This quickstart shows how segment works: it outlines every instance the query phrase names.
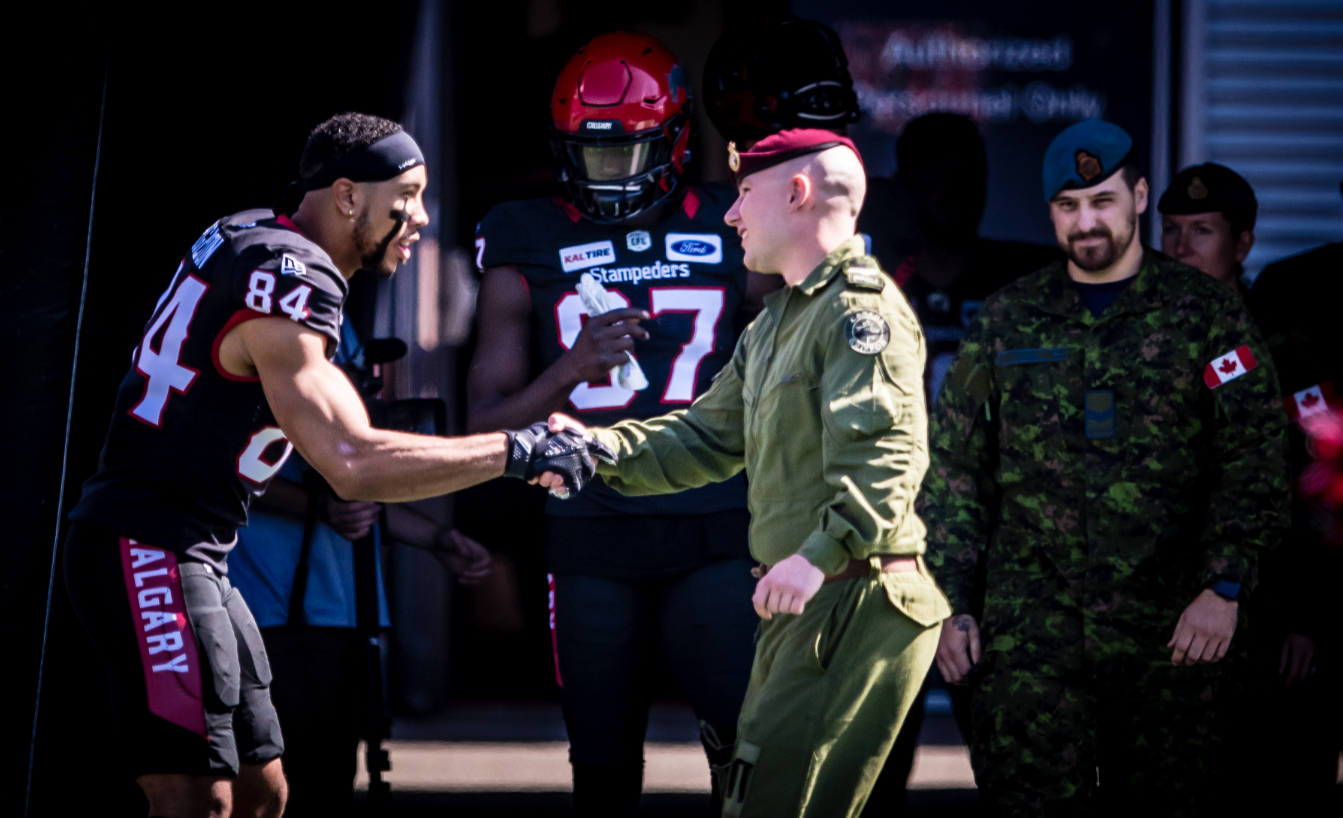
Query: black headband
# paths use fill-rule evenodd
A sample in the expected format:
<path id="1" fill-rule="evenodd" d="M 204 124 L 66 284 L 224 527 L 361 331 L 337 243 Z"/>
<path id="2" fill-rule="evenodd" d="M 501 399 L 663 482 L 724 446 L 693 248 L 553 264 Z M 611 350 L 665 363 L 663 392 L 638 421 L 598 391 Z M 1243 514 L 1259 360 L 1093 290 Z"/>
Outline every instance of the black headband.
<path id="1" fill-rule="evenodd" d="M 346 178 L 355 182 L 383 181 L 394 178 L 409 169 L 425 163 L 421 150 L 412 137 L 404 131 L 398 131 L 365 147 L 354 151 L 328 164 L 312 177 L 302 182 L 305 192 L 331 186 L 337 179 Z"/>
<path id="2" fill-rule="evenodd" d="M 366 147 L 354 151 L 328 164 L 310 179 L 290 182 L 280 199 L 271 208 L 278 214 L 293 215 L 306 192 L 331 186 L 337 179 L 346 178 L 356 182 L 383 181 L 394 178 L 409 169 L 426 163 L 418 145 L 406 131 L 398 131 Z"/>

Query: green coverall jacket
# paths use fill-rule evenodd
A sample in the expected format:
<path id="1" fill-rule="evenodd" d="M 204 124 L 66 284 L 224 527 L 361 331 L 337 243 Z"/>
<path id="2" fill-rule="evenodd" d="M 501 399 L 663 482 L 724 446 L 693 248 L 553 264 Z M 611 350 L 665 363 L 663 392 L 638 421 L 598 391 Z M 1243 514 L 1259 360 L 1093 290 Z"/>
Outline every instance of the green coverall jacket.
<path id="1" fill-rule="evenodd" d="M 924 550 L 925 529 L 913 508 L 928 461 L 923 373 L 926 346 L 911 307 L 854 237 L 829 254 L 802 282 L 769 295 L 764 310 L 742 335 L 732 359 L 708 391 L 686 409 L 646 421 L 626 421 L 592 432 L 619 454 L 619 465 L 598 467 L 609 484 L 626 494 L 671 492 L 722 479 L 747 469 L 752 555 L 769 566 L 798 552 L 830 576 L 843 571 L 852 559 L 879 554 L 918 555 Z M 750 685 L 743 703 L 732 764 L 723 785 L 724 815 L 745 818 L 839 818 L 858 815 L 933 658 L 942 621 L 949 612 L 946 600 L 924 571 L 883 573 L 872 559 L 868 575 L 822 586 L 800 615 L 779 615 L 761 623 Z"/>
<path id="2" fill-rule="evenodd" d="M 686 409 L 645 421 L 624 421 L 593 433 L 618 453 L 619 465 L 598 467 L 606 482 L 623 493 L 636 495 L 672 492 L 726 479 L 745 467 L 750 481 L 751 551 L 766 566 L 799 552 L 829 575 L 840 572 L 853 559 L 878 554 L 918 555 L 924 551 L 925 528 L 914 511 L 914 501 L 928 463 L 925 401 L 921 387 L 926 345 L 912 309 L 855 237 L 834 250 L 799 284 L 770 294 L 764 310 L 742 334 L 733 357 L 708 390 Z"/>

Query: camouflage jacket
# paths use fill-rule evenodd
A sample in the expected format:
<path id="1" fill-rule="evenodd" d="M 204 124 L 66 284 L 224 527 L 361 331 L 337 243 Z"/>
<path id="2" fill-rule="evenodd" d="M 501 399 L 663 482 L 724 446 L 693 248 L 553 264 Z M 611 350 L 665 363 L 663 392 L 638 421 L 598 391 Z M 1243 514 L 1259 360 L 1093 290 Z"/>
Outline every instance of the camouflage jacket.
<path id="1" fill-rule="evenodd" d="M 1094 641 L 1170 632 L 1184 608 L 1209 584 L 1223 579 L 1251 587 L 1257 553 L 1275 544 L 1288 523 L 1288 470 L 1283 431 L 1287 424 L 1269 351 L 1247 312 L 1229 289 L 1201 273 L 1148 249 L 1137 277 L 1098 319 L 1090 314 L 1067 275 L 1065 261 L 1056 262 L 992 294 L 967 334 L 931 418 L 931 464 L 918 507 L 929 527 L 928 562 L 958 614 L 970 612 L 974 567 L 983 550 L 988 567 L 982 626 L 985 649 L 1010 651 L 1024 640 L 1052 645 L 1077 660 Z"/>

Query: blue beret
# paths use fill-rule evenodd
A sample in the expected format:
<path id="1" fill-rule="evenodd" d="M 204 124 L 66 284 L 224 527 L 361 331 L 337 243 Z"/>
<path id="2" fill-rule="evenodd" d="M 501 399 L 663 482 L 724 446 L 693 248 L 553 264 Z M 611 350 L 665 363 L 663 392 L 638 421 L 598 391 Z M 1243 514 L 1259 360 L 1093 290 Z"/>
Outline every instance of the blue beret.
<path id="1" fill-rule="evenodd" d="M 1096 119 L 1086 119 L 1065 129 L 1051 143 L 1046 152 L 1043 167 L 1043 186 L 1045 201 L 1049 201 L 1062 190 L 1086 188 L 1099 184 L 1109 178 L 1130 156 L 1133 146 L 1132 138 L 1119 126 Z"/>

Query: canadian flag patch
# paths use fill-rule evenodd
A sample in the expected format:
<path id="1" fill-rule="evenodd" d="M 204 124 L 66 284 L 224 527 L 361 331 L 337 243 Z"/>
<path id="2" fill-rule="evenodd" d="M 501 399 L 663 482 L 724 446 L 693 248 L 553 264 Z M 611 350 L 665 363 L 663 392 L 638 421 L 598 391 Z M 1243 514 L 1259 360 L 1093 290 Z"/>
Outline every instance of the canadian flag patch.
<path id="1" fill-rule="evenodd" d="M 1285 406 L 1288 417 L 1293 421 L 1300 421 L 1319 414 L 1323 413 L 1337 404 L 1337 399 L 1331 384 L 1327 381 L 1290 395 L 1284 399 Z"/>
<path id="2" fill-rule="evenodd" d="M 1257 362 L 1248 346 L 1244 345 L 1220 356 L 1207 364 L 1204 370 L 1204 379 L 1209 388 L 1216 388 L 1245 374 L 1249 371 L 1257 367 Z"/>

